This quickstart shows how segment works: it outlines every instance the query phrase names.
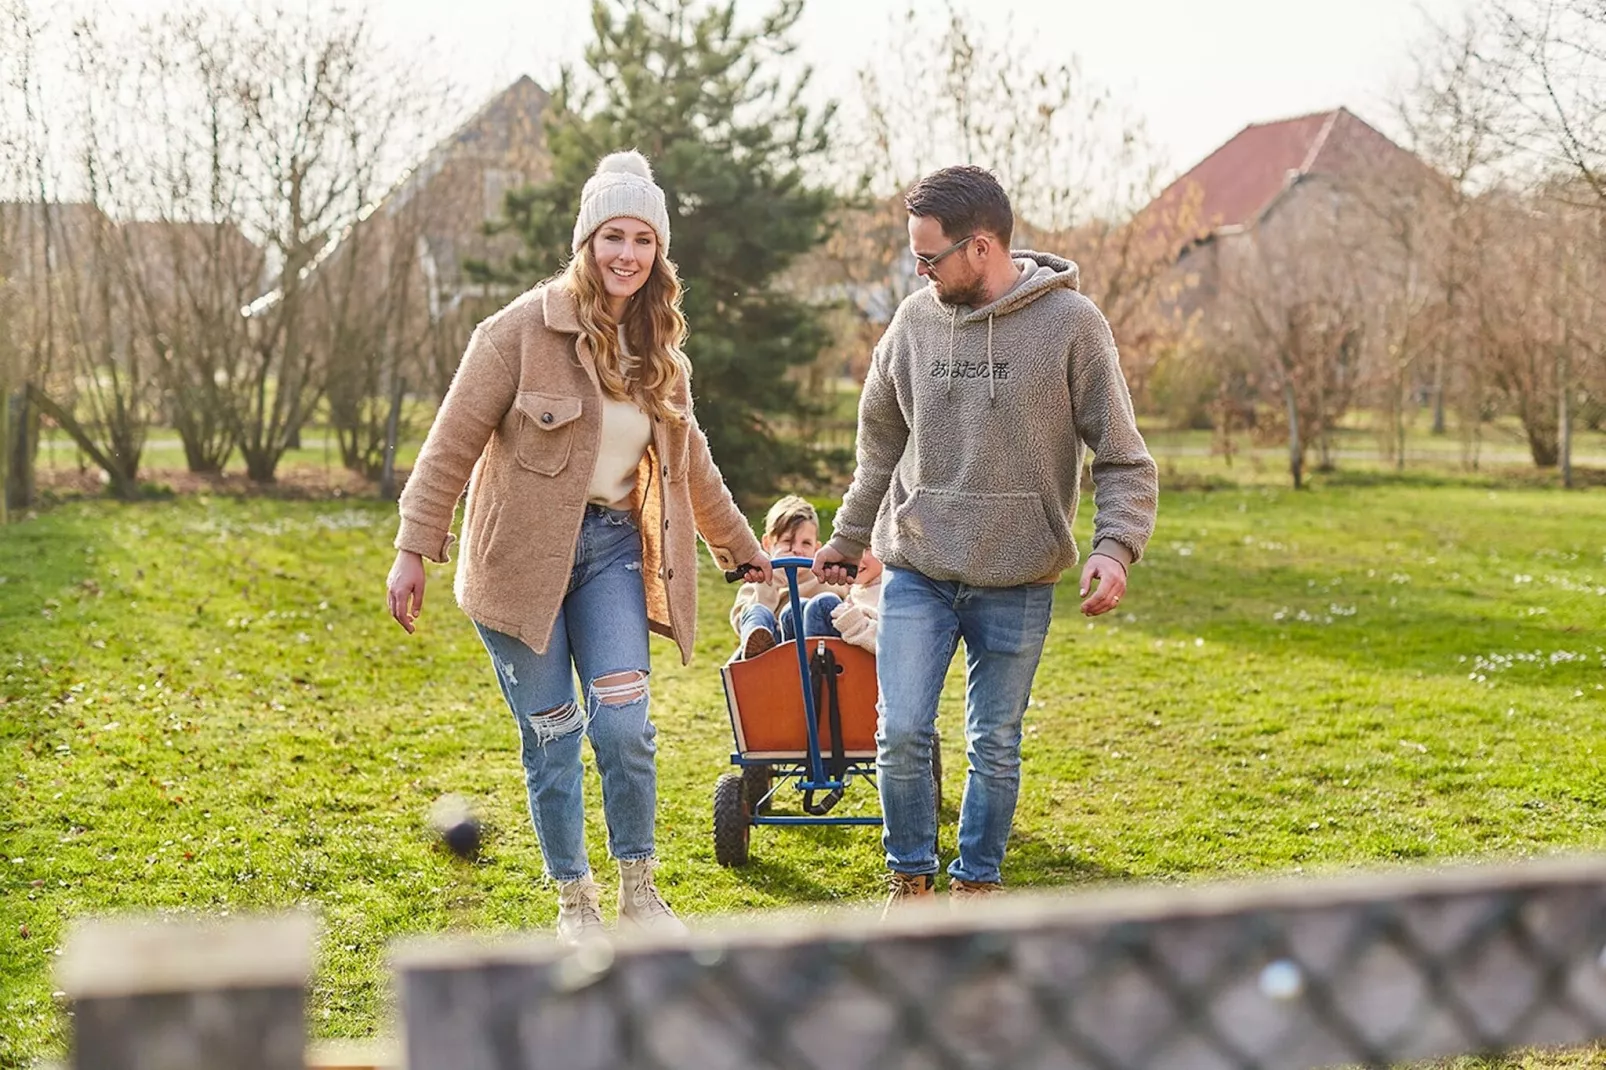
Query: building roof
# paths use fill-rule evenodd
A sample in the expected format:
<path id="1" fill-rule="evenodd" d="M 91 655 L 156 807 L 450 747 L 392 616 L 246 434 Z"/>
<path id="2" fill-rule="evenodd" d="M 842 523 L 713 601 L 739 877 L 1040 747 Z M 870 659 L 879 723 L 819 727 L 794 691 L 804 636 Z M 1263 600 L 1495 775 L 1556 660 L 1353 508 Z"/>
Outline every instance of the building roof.
<path id="1" fill-rule="evenodd" d="M 303 278 L 310 277 L 340 252 L 350 234 L 377 213 L 392 217 L 407 207 L 454 160 L 498 160 L 506 157 L 522 144 L 544 145 L 543 115 L 550 102 L 550 94 L 525 74 L 492 98 L 449 135 L 435 145 L 415 166 L 407 171 L 378 201 L 362 206 L 355 220 L 329 239 L 308 263 L 299 270 Z M 466 235 L 433 232 L 422 235 L 433 255 L 444 251 L 455 271 Z M 277 278 L 270 289 L 247 306 L 246 315 L 258 315 L 277 304 L 283 295 L 282 278 Z"/>
<path id="2" fill-rule="evenodd" d="M 1183 245 L 1228 228 L 1247 227 L 1258 221 L 1291 185 L 1308 176 L 1317 174 L 1362 177 L 1402 171 L 1427 172 L 1426 164 L 1342 106 L 1335 110 L 1249 125 L 1166 188 L 1143 213 L 1151 216 L 1155 228 L 1176 229 Z"/>

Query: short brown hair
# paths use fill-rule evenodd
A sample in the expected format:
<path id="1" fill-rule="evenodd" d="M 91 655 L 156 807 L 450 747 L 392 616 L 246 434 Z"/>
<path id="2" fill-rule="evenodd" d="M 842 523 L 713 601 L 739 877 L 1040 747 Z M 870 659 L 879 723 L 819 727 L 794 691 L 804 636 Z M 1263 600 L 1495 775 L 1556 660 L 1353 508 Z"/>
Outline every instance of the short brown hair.
<path id="1" fill-rule="evenodd" d="M 986 232 L 997 238 L 1008 249 L 1012 237 L 1014 218 L 1009 198 L 992 172 L 974 165 L 960 165 L 940 169 L 919 180 L 905 195 L 905 207 L 911 215 L 936 219 L 949 240 L 957 241 L 977 232 Z"/>
<path id="2" fill-rule="evenodd" d="M 771 539 L 781 539 L 790 535 L 805 522 L 815 524 L 818 528 L 818 515 L 813 505 L 806 500 L 796 495 L 788 495 L 775 502 L 768 511 L 765 522 L 765 536 Z"/>

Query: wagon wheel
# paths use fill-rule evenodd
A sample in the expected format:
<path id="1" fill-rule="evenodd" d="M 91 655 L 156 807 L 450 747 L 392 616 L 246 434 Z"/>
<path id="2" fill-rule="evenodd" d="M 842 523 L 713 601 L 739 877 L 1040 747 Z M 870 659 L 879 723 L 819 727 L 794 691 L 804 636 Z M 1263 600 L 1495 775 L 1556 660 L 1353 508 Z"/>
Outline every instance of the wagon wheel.
<path id="1" fill-rule="evenodd" d="M 751 830 L 750 812 L 742 775 L 727 772 L 719 777 L 715 786 L 713 801 L 714 835 L 715 857 L 719 864 L 729 867 L 745 865 L 749 858 L 749 843 Z"/>
<path id="2" fill-rule="evenodd" d="M 767 813 L 771 808 L 771 801 L 766 798 L 771 789 L 773 781 L 773 768 L 767 765 L 749 765 L 742 767 L 741 777 L 745 787 L 747 805 L 750 812 Z"/>

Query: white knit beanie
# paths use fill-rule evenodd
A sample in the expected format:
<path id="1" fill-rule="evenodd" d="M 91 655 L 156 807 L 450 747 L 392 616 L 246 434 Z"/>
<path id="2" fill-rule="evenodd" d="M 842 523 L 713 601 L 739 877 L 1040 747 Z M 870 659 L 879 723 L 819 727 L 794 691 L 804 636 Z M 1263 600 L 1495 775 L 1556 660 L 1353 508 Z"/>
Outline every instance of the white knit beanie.
<path id="1" fill-rule="evenodd" d="M 626 217 L 637 219 L 649 225 L 655 232 L 662 250 L 666 255 L 670 242 L 669 218 L 663 192 L 653 181 L 649 163 L 641 153 L 632 150 L 610 154 L 600 161 L 595 172 L 583 187 L 580 208 L 574 229 L 572 251 L 576 252 L 602 224 L 613 218 Z"/>

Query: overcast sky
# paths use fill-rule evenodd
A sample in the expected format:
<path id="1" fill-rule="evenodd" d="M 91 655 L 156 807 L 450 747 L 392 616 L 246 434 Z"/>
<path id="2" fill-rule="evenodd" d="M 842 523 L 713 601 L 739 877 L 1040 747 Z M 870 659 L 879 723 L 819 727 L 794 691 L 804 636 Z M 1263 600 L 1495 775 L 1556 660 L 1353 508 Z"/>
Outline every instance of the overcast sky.
<path id="1" fill-rule="evenodd" d="M 1044 59 L 1078 57 L 1085 72 L 1141 116 L 1175 172 L 1186 169 L 1249 123 L 1345 105 L 1375 124 L 1389 130 L 1391 92 L 1411 73 L 1411 54 L 1427 18 L 1456 21 L 1474 0 L 1147 0 L 953 0 L 958 7 L 984 19 L 1021 51 Z M 589 2 L 577 0 L 373 0 L 389 34 L 408 46 L 434 34 L 466 89 L 483 96 L 522 73 L 547 80 L 563 60 L 577 58 L 589 34 Z M 807 0 L 799 34 L 801 50 L 816 69 L 819 89 L 841 95 L 853 91 L 855 71 L 897 45 L 891 29 L 907 0 Z M 768 10 L 771 0 L 737 0 L 741 12 Z M 918 0 L 920 8 L 940 12 L 940 0 Z"/>
<path id="2" fill-rule="evenodd" d="M 1398 87 L 1410 77 L 1412 50 L 1421 46 L 1427 18 L 1454 23 L 1474 0 L 1097 0 L 950 0 L 1013 49 L 1038 64 L 1075 57 L 1090 80 L 1111 90 L 1124 111 L 1143 116 L 1170 178 L 1191 166 L 1247 124 L 1345 105 L 1386 132 L 1393 132 L 1391 101 Z M 466 111 L 525 73 L 549 85 L 562 63 L 578 62 L 589 33 L 589 0 L 368 0 L 382 35 L 403 54 L 446 71 L 461 90 Z M 816 68 L 816 92 L 840 96 L 854 92 L 856 71 L 898 48 L 893 26 L 909 0 L 807 0 L 798 35 L 802 56 Z M 173 5 L 174 0 L 100 0 L 136 17 Z M 774 0 L 737 0 L 739 11 L 750 17 L 771 8 Z M 941 18 L 944 0 L 917 0 L 919 9 Z M 254 0 L 204 0 L 220 7 L 241 7 Z M 53 0 L 33 1 L 48 9 Z M 75 7 L 77 0 L 54 0 Z"/>

